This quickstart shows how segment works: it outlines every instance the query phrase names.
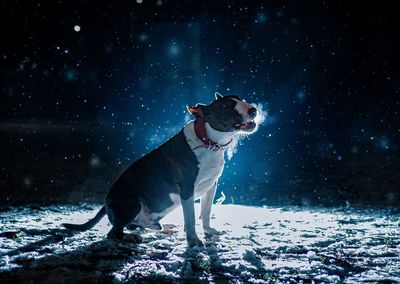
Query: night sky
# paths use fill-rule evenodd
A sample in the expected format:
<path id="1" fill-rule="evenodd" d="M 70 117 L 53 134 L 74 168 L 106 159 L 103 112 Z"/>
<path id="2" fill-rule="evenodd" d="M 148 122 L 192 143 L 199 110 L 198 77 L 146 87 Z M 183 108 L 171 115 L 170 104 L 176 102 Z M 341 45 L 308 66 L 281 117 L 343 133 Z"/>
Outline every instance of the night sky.
<path id="1" fill-rule="evenodd" d="M 57 164 L 67 161 L 73 164 L 83 162 L 88 168 L 99 165 L 120 170 L 176 133 L 191 118 L 185 109 L 187 104 L 210 103 L 216 90 L 224 95 L 238 95 L 249 102 L 260 103 L 268 113 L 266 121 L 255 134 L 242 140 L 237 153 L 226 165 L 219 189 L 225 192 L 230 202 L 263 203 L 291 200 L 302 203 L 309 202 L 303 197 L 295 198 L 296 194 L 305 190 L 317 200 L 322 199 L 329 188 L 336 201 L 344 194 L 344 201 L 357 199 L 366 186 L 368 190 L 385 191 L 386 196 L 379 202 L 399 202 L 399 182 L 395 177 L 400 133 L 400 72 L 398 8 L 393 1 L 321 1 L 207 1 L 131 0 L 127 1 L 58 1 L 1 1 L 0 84 L 0 129 L 6 138 L 2 142 L 2 187 L 31 186 L 40 191 L 42 187 L 35 168 L 24 169 L 20 184 L 11 181 L 20 168 L 18 155 L 30 156 L 28 160 L 43 162 L 42 168 L 52 159 Z M 69 140 L 52 138 L 42 133 L 58 127 L 80 138 L 82 151 L 70 146 Z M 57 147 L 62 153 L 59 158 L 46 151 L 49 146 Z M 346 196 L 349 190 L 355 190 L 356 197 Z M 34 143 L 25 137 L 35 134 Z"/>

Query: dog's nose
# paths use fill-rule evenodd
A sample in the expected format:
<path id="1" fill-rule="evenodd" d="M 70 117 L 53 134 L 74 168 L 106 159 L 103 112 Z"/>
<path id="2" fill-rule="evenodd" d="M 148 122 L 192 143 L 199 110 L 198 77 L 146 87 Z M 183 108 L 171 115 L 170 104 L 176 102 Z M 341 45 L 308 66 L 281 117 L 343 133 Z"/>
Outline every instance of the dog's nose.
<path id="1" fill-rule="evenodd" d="M 257 113 L 257 109 L 253 107 L 248 110 L 248 115 L 253 119 L 256 117 Z"/>

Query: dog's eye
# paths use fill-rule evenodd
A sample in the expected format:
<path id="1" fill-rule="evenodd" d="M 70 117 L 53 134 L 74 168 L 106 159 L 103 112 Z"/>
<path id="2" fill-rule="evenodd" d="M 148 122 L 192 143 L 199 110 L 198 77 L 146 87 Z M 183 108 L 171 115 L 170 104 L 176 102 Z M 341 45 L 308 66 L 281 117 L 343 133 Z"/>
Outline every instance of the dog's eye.
<path id="1" fill-rule="evenodd" d="M 227 105 L 225 104 L 222 105 L 223 108 L 227 108 Z"/>

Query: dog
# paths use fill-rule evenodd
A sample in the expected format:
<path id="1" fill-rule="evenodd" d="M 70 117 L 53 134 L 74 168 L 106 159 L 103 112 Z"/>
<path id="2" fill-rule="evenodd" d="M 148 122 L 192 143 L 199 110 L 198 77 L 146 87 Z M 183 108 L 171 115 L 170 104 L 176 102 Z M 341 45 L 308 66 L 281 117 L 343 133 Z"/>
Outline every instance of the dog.
<path id="1" fill-rule="evenodd" d="M 257 126 L 255 120 L 257 113 L 257 108 L 236 96 L 224 96 L 215 92 L 215 100 L 208 105 L 200 104 L 193 106 L 187 106 L 188 111 L 196 118 L 186 124 L 181 131 L 163 144 L 130 165 L 114 183 L 106 196 L 105 204 L 93 219 L 84 224 L 61 224 L 68 229 L 82 231 L 90 229 L 99 222 L 102 217 L 107 214 L 112 227 L 106 237 L 121 240 L 125 235 L 123 231 L 125 227 L 132 229 L 137 227 L 161 230 L 160 220 L 178 206 L 183 206 L 184 224 L 188 246 L 202 246 L 202 242 L 196 234 L 194 200 L 200 198 L 201 202 L 201 217 L 204 233 L 209 235 L 218 234 L 218 231 L 210 226 L 210 219 L 211 209 L 217 186 L 218 180 L 222 173 L 224 165 L 224 154 L 240 135 L 253 133 Z"/>

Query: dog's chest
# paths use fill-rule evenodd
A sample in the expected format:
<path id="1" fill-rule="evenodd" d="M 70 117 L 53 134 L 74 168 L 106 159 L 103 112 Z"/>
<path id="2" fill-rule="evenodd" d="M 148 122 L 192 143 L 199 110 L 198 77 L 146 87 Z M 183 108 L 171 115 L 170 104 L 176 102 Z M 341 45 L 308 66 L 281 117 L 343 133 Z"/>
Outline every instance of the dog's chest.
<path id="1" fill-rule="evenodd" d="M 214 152 L 207 149 L 202 149 L 200 154 L 196 155 L 199 161 L 199 172 L 194 185 L 194 193 L 196 198 L 201 196 L 213 186 L 221 175 L 223 170 L 224 164 L 224 157 L 222 151 L 218 152 Z"/>
<path id="2" fill-rule="evenodd" d="M 198 161 L 198 165 L 199 169 L 194 185 L 194 197 L 196 198 L 201 196 L 212 187 L 221 175 L 223 170 L 224 164 L 224 151 L 213 151 L 209 149 L 203 148 L 197 148 L 194 153 Z M 187 141 L 189 145 L 192 149 L 198 146 L 202 143 L 196 136 L 193 129 L 193 125 L 189 124 L 185 127 L 184 131 Z"/>

